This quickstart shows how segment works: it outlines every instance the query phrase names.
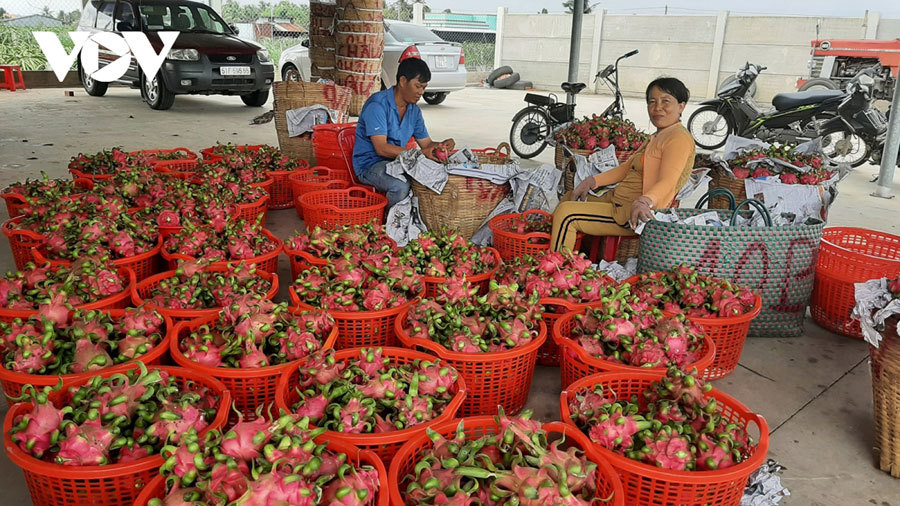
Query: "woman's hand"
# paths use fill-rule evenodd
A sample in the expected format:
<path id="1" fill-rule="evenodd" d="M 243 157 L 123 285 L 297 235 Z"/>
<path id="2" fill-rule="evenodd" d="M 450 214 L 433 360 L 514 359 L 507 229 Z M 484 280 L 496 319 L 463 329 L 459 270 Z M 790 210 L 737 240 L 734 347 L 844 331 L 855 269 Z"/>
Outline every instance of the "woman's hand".
<path id="1" fill-rule="evenodd" d="M 455 147 L 455 143 L 454 139 L 450 138 L 448 139 L 447 139 L 440 143 L 449 151 L 451 151 L 456 148 Z"/>
<path id="2" fill-rule="evenodd" d="M 589 192 L 594 189 L 594 179 L 595 178 L 591 177 L 581 182 L 572 192 L 571 197 L 573 201 L 577 201 L 582 200 L 586 197 Z"/>
<path id="3" fill-rule="evenodd" d="M 652 208 L 653 203 L 649 197 L 645 196 L 641 196 L 632 203 L 630 223 L 632 228 L 636 228 L 641 222 L 645 222 L 654 219 L 654 216 Z"/>

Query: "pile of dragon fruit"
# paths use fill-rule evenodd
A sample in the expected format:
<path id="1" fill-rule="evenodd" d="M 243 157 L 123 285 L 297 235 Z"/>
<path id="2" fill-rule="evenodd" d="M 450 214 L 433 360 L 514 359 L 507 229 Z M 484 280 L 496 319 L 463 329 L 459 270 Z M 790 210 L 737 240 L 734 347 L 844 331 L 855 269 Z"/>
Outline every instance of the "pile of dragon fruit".
<path id="1" fill-rule="evenodd" d="M 166 481 L 165 498 L 150 500 L 150 506 L 182 504 L 213 505 L 239 504 L 250 505 L 307 505 L 316 504 L 365 506 L 375 504 L 380 485 L 378 471 L 370 465 L 351 462 L 355 456 L 332 450 L 320 438 L 325 428 L 311 429 L 307 418 L 284 415 L 272 421 L 261 418 L 251 422 L 240 422 L 224 433 L 215 429 L 200 437 L 193 428 L 182 436 L 180 445 L 165 448 L 168 458 L 161 471 Z"/>
<path id="2" fill-rule="evenodd" d="M 263 228 L 260 217 L 256 222 L 251 224 L 246 220 L 226 221 L 220 232 L 210 226 L 196 226 L 192 224 L 187 224 L 179 231 L 166 237 L 163 243 L 164 250 L 168 253 L 188 256 L 194 258 L 201 258 L 211 261 L 235 261 L 249 259 L 270 253 L 277 250 L 281 245 L 263 234 Z"/>
<path id="3" fill-rule="evenodd" d="M 139 358 L 161 344 L 166 334 L 163 317 L 155 311 L 147 308 L 128 308 L 122 318 L 112 318 L 108 312 L 93 310 L 89 311 L 79 310 L 73 312 L 70 319 L 68 311 L 64 306 L 43 305 L 38 313 L 25 320 L 17 319 L 9 323 L 0 321 L 0 339 L 3 351 L 3 364 L 6 369 L 21 373 L 47 375 L 81 373 L 94 371 Z"/>
<path id="4" fill-rule="evenodd" d="M 333 351 L 329 350 L 315 355 L 300 368 L 297 384 L 292 386 L 291 397 L 296 393 L 297 399 L 291 407 L 292 413 L 308 418 L 315 426 L 342 433 L 383 433 L 406 429 L 430 421 L 441 414 L 457 392 L 456 385 L 458 374 L 456 370 L 440 361 L 414 361 L 408 364 L 391 364 L 389 358 L 383 356 L 381 348 L 367 349 L 361 348 L 357 357 L 345 360 L 336 359 Z"/>
<path id="5" fill-rule="evenodd" d="M 131 462 L 158 454 L 165 445 L 177 443 L 188 430 L 203 431 L 215 417 L 219 402 L 218 396 L 208 388 L 195 384 L 179 385 L 164 370 L 148 368 L 139 362 L 140 368 L 106 378 L 95 376 L 87 383 L 64 392 L 47 387 L 42 392 L 27 384 L 21 398 L 34 404 L 29 411 L 16 417 L 10 432 L 12 441 L 24 452 L 36 458 L 68 466 L 95 466 Z"/>
<path id="6" fill-rule="evenodd" d="M 16 195 L 24 198 L 27 204 L 31 206 L 52 202 L 60 199 L 64 197 L 68 197 L 85 192 L 85 188 L 79 186 L 79 183 L 70 178 L 62 178 L 50 179 L 48 175 L 42 171 L 40 179 L 26 179 L 26 181 L 14 183 L 6 187 L 0 194 L 1 195 Z"/>
<path id="7" fill-rule="evenodd" d="M 143 301 L 155 307 L 180 310 L 189 309 L 208 309 L 229 306 L 238 297 L 249 295 L 264 299 L 273 287 L 272 282 L 259 276 L 255 266 L 242 264 L 229 264 L 222 270 L 206 270 L 207 261 L 186 261 L 179 264 L 171 277 L 164 278 L 151 288 Z"/>
<path id="8" fill-rule="evenodd" d="M 278 304 L 249 295 L 237 297 L 220 312 L 218 318 L 210 324 L 200 325 L 186 336 L 179 336 L 179 349 L 188 359 L 205 366 L 250 369 L 282 364 L 301 359 L 321 350 L 334 325 L 334 321 L 328 313 L 318 312 L 292 313 L 285 302 Z"/>
<path id="9" fill-rule="evenodd" d="M 135 158 L 130 155 L 119 147 L 115 147 L 108 150 L 104 150 L 95 154 L 88 154 L 80 153 L 71 159 L 68 165 L 69 170 L 76 170 L 85 174 L 94 175 L 110 175 L 129 168 L 135 165 Z"/>
<path id="10" fill-rule="evenodd" d="M 200 226 L 209 226 L 218 233 L 223 231 L 227 222 L 237 211 L 237 206 L 241 204 L 250 204 L 258 202 L 267 194 L 262 188 L 242 186 L 229 183 L 221 187 L 214 186 L 206 182 L 191 182 L 179 179 L 169 180 L 166 194 L 153 205 L 136 213 L 136 216 L 147 216 L 156 221 L 159 226 L 174 227 L 189 223 Z"/>
<path id="11" fill-rule="evenodd" d="M 615 281 L 604 273 L 593 268 L 591 262 L 582 253 L 563 252 L 548 252 L 538 256 L 524 255 L 504 262 L 496 273 L 495 278 L 500 284 L 518 284 L 527 294 L 536 293 L 540 299 L 557 298 L 574 303 L 592 302 L 599 301 L 603 295 L 605 286 L 614 285 Z"/>
<path id="12" fill-rule="evenodd" d="M 332 230 L 327 230 L 317 226 L 308 234 L 299 233 L 285 240 L 285 250 L 291 252 L 304 252 L 316 258 L 330 261 L 343 257 L 348 254 L 360 257 L 394 250 L 395 242 L 388 237 L 380 223 L 370 223 L 363 225 L 348 225 Z"/>
<path id="13" fill-rule="evenodd" d="M 621 399 L 610 389 L 597 385 L 593 390 L 578 394 L 568 405 L 574 423 L 598 445 L 631 459 L 664 469 L 701 471 L 725 469 L 740 463 L 753 452 L 755 445 L 743 426 L 728 421 L 717 408 L 717 401 L 706 394 L 713 388 L 698 377 L 695 370 L 688 373 L 671 366 L 663 379 L 654 382 L 637 398 Z"/>
<path id="14" fill-rule="evenodd" d="M 144 208 L 153 206 L 166 197 L 172 178 L 147 167 L 134 167 L 117 172 L 111 179 L 94 182 L 93 192 L 109 198 L 117 196 L 122 198 L 127 208 Z"/>
<path id="15" fill-rule="evenodd" d="M 39 266 L 29 261 L 24 271 L 9 271 L 0 281 L 0 307 L 17 310 L 33 310 L 44 304 L 49 304 L 55 294 L 61 294 L 65 302 L 73 306 L 91 303 L 120 293 L 127 289 L 129 281 L 108 259 L 85 256 L 69 265 L 52 266 L 49 262 Z"/>
<path id="16" fill-rule="evenodd" d="M 639 275 L 638 279 L 631 282 L 631 292 L 636 295 L 641 302 L 671 313 L 683 313 L 690 317 L 708 318 L 740 316 L 751 311 L 755 304 L 757 296 L 747 287 L 737 286 L 730 281 L 700 274 L 692 267 L 682 265 L 665 272 L 646 273 Z"/>
<path id="17" fill-rule="evenodd" d="M 433 299 L 423 299 L 410 308 L 404 328 L 410 338 L 431 340 L 452 351 L 463 353 L 481 353 L 505 351 L 526 345 L 536 338 L 539 330 L 538 323 L 542 309 L 535 293 L 527 296 L 520 291 L 518 285 L 499 285 L 494 280 L 490 282 L 489 291 L 484 295 L 477 295 L 477 288 L 461 278 L 451 278 L 438 287 L 438 296 Z"/>
<path id="18" fill-rule="evenodd" d="M 638 149 L 650 136 L 638 130 L 634 123 L 627 119 L 621 119 L 613 117 L 603 117 L 595 114 L 573 122 L 564 129 L 555 134 L 556 140 L 571 148 L 593 151 L 597 149 L 603 149 L 612 144 L 617 151 L 633 151 Z"/>
<path id="19" fill-rule="evenodd" d="M 681 315 L 664 316 L 660 310 L 651 306 L 631 293 L 627 284 L 620 286 L 605 286 L 603 296 L 604 304 L 599 307 L 589 307 L 575 317 L 575 326 L 566 337 L 572 340 L 589 354 L 596 358 L 638 367 L 666 367 L 670 365 L 683 366 L 695 362 L 705 338 L 702 329 Z"/>
<path id="20" fill-rule="evenodd" d="M 430 231 L 420 234 L 417 239 L 411 241 L 397 253 L 404 265 L 413 267 L 418 274 L 430 277 L 457 277 L 478 275 L 488 273 L 497 267 L 499 263 L 498 259 L 492 250 L 476 245 L 458 233 L 444 228 L 438 231 Z"/>
<path id="21" fill-rule="evenodd" d="M 405 505 L 447 505 L 451 504 L 512 505 L 589 505 L 608 501 L 610 497 L 602 497 L 597 490 L 598 471 L 597 464 L 586 458 L 583 450 L 564 443 L 564 439 L 549 440 L 549 435 L 539 422 L 530 419 L 531 412 L 523 412 L 519 417 L 495 416 L 497 432 L 475 437 L 466 435 L 464 422 L 460 422 L 455 434 L 449 438 L 428 429 L 431 445 L 416 455 L 412 473 L 402 478 L 399 487 Z"/>
<path id="22" fill-rule="evenodd" d="M 424 286 L 422 279 L 412 268 L 407 266 L 386 245 L 378 251 L 366 253 L 352 252 L 332 261 L 330 265 L 323 267 L 312 267 L 301 272 L 291 289 L 300 302 L 318 308 L 343 312 L 378 311 L 399 307 L 420 295 Z"/>

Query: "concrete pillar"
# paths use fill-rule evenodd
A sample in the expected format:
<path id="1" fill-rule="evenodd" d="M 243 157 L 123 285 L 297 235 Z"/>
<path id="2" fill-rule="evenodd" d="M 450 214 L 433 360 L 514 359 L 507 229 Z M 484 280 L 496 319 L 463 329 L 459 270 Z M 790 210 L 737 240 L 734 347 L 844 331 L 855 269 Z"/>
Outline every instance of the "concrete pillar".
<path id="1" fill-rule="evenodd" d="M 495 38 L 495 46 L 494 63 L 493 67 L 496 69 L 502 65 L 502 55 L 505 17 L 508 11 L 508 7 L 497 7 L 497 18 Z"/>
<path id="2" fill-rule="evenodd" d="M 599 72 L 599 68 L 601 64 L 600 59 L 600 53 L 602 41 L 602 30 L 604 18 L 606 13 L 606 9 L 602 9 L 594 14 L 594 29 L 592 39 L 592 48 L 588 79 L 592 81 L 586 84 L 590 85 L 585 89 L 596 93 L 599 82 L 595 83 L 593 81 L 595 75 Z"/>
<path id="3" fill-rule="evenodd" d="M 706 93 L 706 98 L 711 98 L 715 97 L 718 85 L 724 39 L 728 15 L 729 11 L 720 11 L 717 16 L 715 33 L 710 64 L 710 68 Z"/>
<path id="4" fill-rule="evenodd" d="M 413 12 L 412 23 L 419 25 L 424 25 L 424 3 L 417 2 L 413 4 Z"/>
<path id="5" fill-rule="evenodd" d="M 578 82 L 578 73 L 582 28 L 584 12 L 584 0 L 574 0 L 573 7 L 573 12 L 568 69 L 567 82 Z M 571 105 L 574 104 L 574 96 L 567 95 L 567 104 Z"/>
<path id="6" fill-rule="evenodd" d="M 865 32 L 864 39 L 869 40 L 873 40 L 877 39 L 877 33 L 880 22 L 881 14 L 880 12 L 874 12 L 868 11 L 865 20 Z"/>

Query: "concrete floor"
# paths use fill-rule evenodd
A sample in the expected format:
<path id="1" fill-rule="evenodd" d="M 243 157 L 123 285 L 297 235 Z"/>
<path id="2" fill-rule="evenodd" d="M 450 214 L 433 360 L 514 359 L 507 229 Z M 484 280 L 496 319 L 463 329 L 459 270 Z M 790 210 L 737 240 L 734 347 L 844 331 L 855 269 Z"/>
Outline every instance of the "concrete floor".
<path id="1" fill-rule="evenodd" d="M 874 441 L 870 384 L 866 344 L 824 331 L 810 320 L 802 337 L 790 339 L 749 338 L 739 367 L 732 375 L 714 384 L 765 416 L 771 428 L 769 455 L 787 467 L 782 480 L 792 493 L 781 504 L 802 505 L 861 505 L 900 506 L 900 483 L 873 465 L 872 446 Z M 77 88 L 74 97 L 66 97 L 61 89 L 32 90 L 0 93 L 0 187 L 46 171 L 52 178 L 65 176 L 68 159 L 79 152 L 92 153 L 117 144 L 129 150 L 183 146 L 196 150 L 221 142 L 278 144 L 273 123 L 251 127 L 247 122 L 265 109 L 246 108 L 236 97 L 178 97 L 171 111 L 153 111 L 140 101 L 138 90 L 112 88 L 105 98 L 90 97 Z M 507 141 L 512 117 L 523 105 L 524 92 L 473 88 L 451 94 L 443 105 L 422 105 L 429 131 L 434 139 L 455 138 L 458 146 L 484 147 Z M 865 165 L 840 184 L 840 195 L 830 213 L 830 225 L 870 227 L 899 235 L 900 199 L 884 200 L 868 196 L 874 187 L 869 181 L 878 168 Z M 537 367 L 528 405 L 541 420 L 558 419 L 559 372 L 557 368 Z M 30 501 L 21 473 L 5 456 L 0 459 L 0 504 L 26 504 Z M 282 239 L 303 226 L 293 210 L 271 212 L 267 225 Z M 579 95 L 578 113 L 584 115 L 601 111 L 611 99 L 607 96 Z M 628 114 L 641 128 L 650 128 L 641 100 L 627 100 Z M 14 267 L 9 250 L 0 245 L 0 272 Z M 279 270 L 283 288 L 290 282 L 287 261 L 282 257 Z M 534 160 L 552 164 L 552 153 L 549 149 Z M 892 188 L 900 193 L 900 175 Z M 0 220 L 8 219 L 3 207 Z M 695 106 L 689 105 L 685 119 Z M 286 290 L 278 296 L 286 301 Z"/>

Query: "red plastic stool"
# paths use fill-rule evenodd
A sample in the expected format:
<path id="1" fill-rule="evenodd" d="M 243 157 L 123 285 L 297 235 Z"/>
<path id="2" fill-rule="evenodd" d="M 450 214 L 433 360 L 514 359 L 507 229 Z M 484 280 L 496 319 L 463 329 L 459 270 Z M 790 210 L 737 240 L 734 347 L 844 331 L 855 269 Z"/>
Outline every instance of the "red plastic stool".
<path id="1" fill-rule="evenodd" d="M 22 72 L 19 65 L 0 65 L 0 70 L 3 70 L 3 80 L 0 84 L 0 86 L 5 87 L 11 91 L 15 91 L 17 88 L 26 89 Z M 18 74 L 18 79 L 16 79 L 16 71 Z"/>

